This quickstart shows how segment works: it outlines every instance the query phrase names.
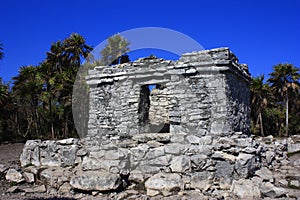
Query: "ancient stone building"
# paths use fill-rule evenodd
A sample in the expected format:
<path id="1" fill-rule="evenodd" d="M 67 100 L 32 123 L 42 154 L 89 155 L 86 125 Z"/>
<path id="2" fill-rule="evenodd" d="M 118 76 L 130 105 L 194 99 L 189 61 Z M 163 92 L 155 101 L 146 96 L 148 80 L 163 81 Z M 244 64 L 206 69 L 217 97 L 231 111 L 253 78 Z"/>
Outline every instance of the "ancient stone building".
<path id="1" fill-rule="evenodd" d="M 249 84 L 250 76 L 246 65 L 240 65 L 228 47 L 184 54 L 178 61 L 170 61 L 151 57 L 120 65 L 97 67 L 89 72 L 87 79 L 90 89 L 90 110 L 87 136 L 80 139 L 71 138 L 55 141 L 28 140 L 19 159 L 25 175 L 19 173 L 18 177 L 26 176 L 37 177 L 33 181 L 47 185 L 47 193 L 91 192 L 95 194 L 122 191 L 128 195 L 134 189 L 134 194 L 153 196 L 158 195 L 168 196 L 182 191 L 186 192 L 193 191 L 220 199 L 235 197 L 242 199 L 257 199 L 261 197 L 288 197 L 289 190 L 281 188 L 283 183 L 287 186 L 292 183 L 297 185 L 296 178 L 292 174 L 299 169 L 297 160 L 292 168 L 286 168 L 288 162 L 287 151 L 294 153 L 299 151 L 299 144 L 291 144 L 300 140 L 296 138 L 289 145 L 285 140 L 278 142 L 269 137 L 259 141 L 249 134 Z M 283 166 L 282 170 L 289 169 L 287 177 L 293 177 L 292 181 L 282 181 L 281 174 L 274 179 L 276 172 Z M 10 170 L 6 179 L 11 180 L 17 172 Z"/>
<path id="2" fill-rule="evenodd" d="M 198 136 L 230 134 L 236 131 L 248 132 L 250 121 L 250 100 L 249 84 L 250 76 L 246 65 L 239 64 L 234 54 L 227 47 L 203 51 L 183 54 L 178 61 L 163 60 L 152 57 L 140 59 L 135 62 L 112 66 L 97 67 L 89 72 L 88 83 L 90 87 L 90 114 L 88 136 L 100 136 L 110 137 L 115 136 L 127 137 L 142 133 L 156 133 L 161 132 L 194 134 Z"/>

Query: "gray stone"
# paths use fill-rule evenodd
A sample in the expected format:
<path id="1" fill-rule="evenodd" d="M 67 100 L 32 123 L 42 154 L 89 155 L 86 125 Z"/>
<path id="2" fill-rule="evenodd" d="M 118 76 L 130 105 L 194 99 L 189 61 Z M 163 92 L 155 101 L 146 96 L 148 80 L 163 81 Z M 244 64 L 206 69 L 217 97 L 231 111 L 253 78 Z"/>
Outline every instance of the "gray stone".
<path id="1" fill-rule="evenodd" d="M 193 188 L 203 190 L 205 191 L 209 189 L 211 186 L 213 182 L 212 182 L 214 175 L 213 173 L 206 171 L 202 171 L 204 172 L 196 172 L 191 174 L 191 188 Z"/>
<path id="2" fill-rule="evenodd" d="M 70 166 L 74 165 L 76 159 L 77 149 L 78 151 L 78 146 L 76 145 L 71 145 L 67 147 L 61 147 L 60 152 L 62 165 L 66 166 Z"/>
<path id="3" fill-rule="evenodd" d="M 241 179 L 239 180 L 233 180 L 232 185 L 230 191 L 231 193 L 239 198 L 244 199 L 259 199 L 261 196 L 259 186 L 255 185 L 251 180 L 247 179 Z"/>
<path id="4" fill-rule="evenodd" d="M 8 167 L 2 164 L 0 164 L 0 173 L 4 173 L 8 168 Z"/>
<path id="5" fill-rule="evenodd" d="M 271 151 L 266 151 L 266 161 L 269 166 L 275 158 L 275 153 Z"/>
<path id="6" fill-rule="evenodd" d="M 14 169 L 10 168 L 7 172 L 5 176 L 6 180 L 11 181 L 9 182 L 14 182 L 19 183 L 24 181 L 24 179 L 21 173 Z"/>
<path id="7" fill-rule="evenodd" d="M 72 188 L 70 184 L 68 182 L 64 182 L 66 183 L 63 183 L 62 187 L 61 185 L 58 191 L 60 194 L 69 194 Z"/>
<path id="8" fill-rule="evenodd" d="M 262 168 L 256 171 L 255 174 L 256 175 L 262 178 L 263 181 L 268 181 L 273 182 L 274 177 L 272 173 L 268 168 L 264 167 L 262 167 Z"/>
<path id="9" fill-rule="evenodd" d="M 292 144 L 294 143 L 289 143 L 288 146 L 288 151 L 289 153 L 293 153 L 300 152 L 300 143 L 296 143 Z"/>
<path id="10" fill-rule="evenodd" d="M 198 143 L 202 140 L 200 138 L 194 135 L 188 135 L 186 138 L 187 142 L 191 144 L 200 144 Z"/>
<path id="11" fill-rule="evenodd" d="M 217 161 L 216 166 L 215 177 L 219 180 L 220 188 L 223 189 L 230 189 L 233 177 L 233 175 L 234 165 L 233 165 L 226 161 Z"/>
<path id="12" fill-rule="evenodd" d="M 46 188 L 45 185 L 41 185 L 41 186 L 32 187 L 28 188 L 23 188 L 22 190 L 26 193 L 42 193 L 46 192 Z"/>
<path id="13" fill-rule="evenodd" d="M 54 167 L 49 167 L 51 168 L 47 168 L 41 171 L 39 175 L 40 179 L 49 185 L 53 187 L 57 188 L 65 182 L 69 181 L 72 173 L 66 168 Z"/>
<path id="14" fill-rule="evenodd" d="M 66 138 L 68 139 L 59 140 L 58 139 L 57 144 L 66 145 L 78 144 L 78 142 L 79 140 L 75 138 Z"/>
<path id="15" fill-rule="evenodd" d="M 191 158 L 191 165 L 192 171 L 199 171 L 203 169 L 205 165 L 207 160 L 207 156 L 205 155 L 201 155 L 202 154 L 198 155 L 192 155 Z"/>
<path id="16" fill-rule="evenodd" d="M 177 192 L 183 189 L 183 183 L 181 178 L 180 175 L 172 173 L 160 173 L 151 177 L 145 182 L 145 186 L 147 190 L 147 194 L 153 196 L 159 194 L 160 191 L 164 196 L 166 196 L 172 193 L 173 192 Z"/>
<path id="17" fill-rule="evenodd" d="M 183 155 L 182 156 L 178 156 L 174 157 L 172 161 L 171 162 L 170 169 L 171 167 L 172 172 L 176 172 L 183 173 L 191 170 L 191 158 L 189 156 Z"/>
<path id="18" fill-rule="evenodd" d="M 91 191 L 95 190 L 100 191 L 108 191 L 117 189 L 122 183 L 121 178 L 119 175 L 96 171 L 86 171 L 72 177 L 70 181 L 70 185 L 74 188 L 87 191 Z"/>
<path id="19" fill-rule="evenodd" d="M 298 180 L 291 180 L 290 183 L 290 185 L 296 187 L 300 187 L 300 184 Z"/>
<path id="20" fill-rule="evenodd" d="M 24 177 L 26 182 L 28 183 L 32 183 L 35 182 L 35 178 L 33 173 L 25 172 L 23 173 L 23 177 Z"/>
<path id="21" fill-rule="evenodd" d="M 283 188 L 279 188 L 275 187 L 272 183 L 268 182 L 263 182 L 260 188 L 261 194 L 266 197 L 277 198 L 275 197 L 280 197 L 286 194 L 288 192 Z"/>
<path id="22" fill-rule="evenodd" d="M 36 166 L 40 166 L 40 150 L 39 146 L 41 145 L 41 140 L 28 140 L 25 144 L 21 155 L 20 158 L 21 166 L 26 166 L 32 164 Z"/>
<path id="23" fill-rule="evenodd" d="M 249 154 L 240 153 L 236 159 L 237 159 L 237 162 L 235 164 L 235 175 L 240 178 L 246 178 L 253 174 L 256 168 L 257 168 L 256 159 L 255 155 Z"/>
<path id="24" fill-rule="evenodd" d="M 8 193 L 12 193 L 16 192 L 19 188 L 18 186 L 13 186 L 9 188 L 8 188 L 6 192 Z"/>

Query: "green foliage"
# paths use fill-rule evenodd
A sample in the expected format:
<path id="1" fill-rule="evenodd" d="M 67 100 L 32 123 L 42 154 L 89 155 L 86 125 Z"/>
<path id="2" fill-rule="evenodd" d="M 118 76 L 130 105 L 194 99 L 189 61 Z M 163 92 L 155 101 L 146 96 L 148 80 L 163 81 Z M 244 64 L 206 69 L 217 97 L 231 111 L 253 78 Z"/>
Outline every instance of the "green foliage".
<path id="1" fill-rule="evenodd" d="M 2 104 L 1 108 L 5 114 L 0 116 L 0 134 L 1 140 L 23 140 L 35 138 L 46 139 L 73 137 L 77 135 L 72 116 L 72 91 L 74 82 L 82 61 L 90 52 L 93 48 L 85 44 L 85 39 L 78 34 L 72 33 L 69 37 L 64 40 L 53 43 L 47 55 L 46 59 L 38 66 L 24 66 L 20 68 L 19 75 L 13 78 L 13 86 L 10 92 L 4 90 L 0 83 L 0 95 Z"/>
<path id="2" fill-rule="evenodd" d="M 110 37 L 109 36 L 107 43 L 105 47 L 101 52 L 101 63 L 104 65 L 118 64 L 120 58 L 122 63 L 130 61 L 129 60 L 128 55 L 126 60 L 125 56 L 121 57 L 130 50 L 129 48 L 130 42 L 119 34 L 116 34 Z M 123 57 L 123 62 L 122 60 Z"/>
<path id="3" fill-rule="evenodd" d="M 251 129 L 252 133 L 262 135 L 268 135 L 281 136 L 285 133 L 286 136 L 293 134 L 300 134 L 300 126 L 299 122 L 300 118 L 300 108 L 299 77 L 300 79 L 299 69 L 290 64 L 279 64 L 274 66 L 273 71 L 270 76 L 266 84 L 263 76 L 252 78 L 250 89 L 251 89 Z"/>

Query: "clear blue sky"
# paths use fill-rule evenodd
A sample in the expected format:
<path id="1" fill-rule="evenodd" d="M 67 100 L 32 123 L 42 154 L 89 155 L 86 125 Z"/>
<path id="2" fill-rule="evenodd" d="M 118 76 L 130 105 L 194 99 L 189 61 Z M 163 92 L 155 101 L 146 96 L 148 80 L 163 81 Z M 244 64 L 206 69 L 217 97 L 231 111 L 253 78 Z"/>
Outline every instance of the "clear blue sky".
<path id="1" fill-rule="evenodd" d="M 300 1 L 296 0 L 210 0 L 162 1 L 164 0 L 138 1 L 123 0 L 105 1 L 96 0 L 92 1 L 66 0 L 28 0 L 24 1 L 14 0 L 2 0 L 0 4 L 0 16 L 1 20 L 0 31 L 0 40 L 4 47 L 5 58 L 0 63 L 0 77 L 7 81 L 18 74 L 19 67 L 23 65 L 36 65 L 45 59 L 46 53 L 50 48 L 51 43 L 66 38 L 73 32 L 77 32 L 86 38 L 87 43 L 95 47 L 110 35 L 130 29 L 142 27 L 162 27 L 172 29 L 183 33 L 191 37 L 201 44 L 206 49 L 227 46 L 237 55 L 241 63 L 247 63 L 253 76 L 270 73 L 273 65 L 282 62 L 289 62 L 300 68 L 300 52 L 299 48 L 300 40 Z"/>

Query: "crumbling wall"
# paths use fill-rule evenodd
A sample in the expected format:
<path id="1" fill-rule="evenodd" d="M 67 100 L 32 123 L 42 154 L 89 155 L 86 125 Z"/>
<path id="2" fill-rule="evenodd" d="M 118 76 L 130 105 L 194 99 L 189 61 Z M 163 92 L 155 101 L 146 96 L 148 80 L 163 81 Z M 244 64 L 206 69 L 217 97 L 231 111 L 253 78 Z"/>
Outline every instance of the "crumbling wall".
<path id="1" fill-rule="evenodd" d="M 238 64 L 237 59 L 229 49 L 225 48 L 216 49 L 185 54 L 177 61 L 171 61 L 159 59 L 153 57 L 138 60 L 132 63 L 127 63 L 115 66 L 105 67 L 97 67 L 89 72 L 88 83 L 90 87 L 90 115 L 88 135 L 92 137 L 103 137 L 108 138 L 118 136 L 125 138 L 137 134 L 155 132 L 187 133 L 199 136 L 212 135 L 218 136 L 231 134 L 235 131 L 249 131 L 249 101 L 250 95 L 248 87 L 250 76 L 244 65 Z M 152 93 L 146 88 L 150 85 L 163 85 L 163 89 L 155 89 Z"/>

